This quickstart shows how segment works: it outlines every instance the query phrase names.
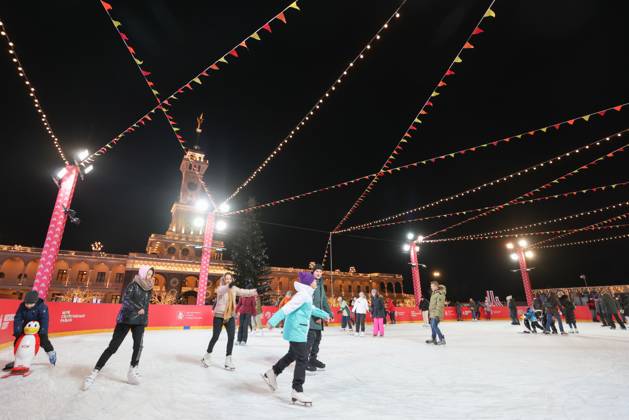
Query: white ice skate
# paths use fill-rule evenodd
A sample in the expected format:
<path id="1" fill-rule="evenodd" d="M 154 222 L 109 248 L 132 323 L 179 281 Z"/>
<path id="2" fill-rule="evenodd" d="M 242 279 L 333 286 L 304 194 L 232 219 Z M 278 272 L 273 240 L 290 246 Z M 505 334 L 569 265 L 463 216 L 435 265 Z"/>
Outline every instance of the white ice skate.
<path id="1" fill-rule="evenodd" d="M 365 332 L 360 332 L 360 336 L 363 337 L 365 336 Z"/>
<path id="2" fill-rule="evenodd" d="M 210 367 L 211 363 L 211 353 L 206 353 L 201 360 L 202 366 L 206 368 Z"/>
<path id="3" fill-rule="evenodd" d="M 304 394 L 303 392 L 299 392 L 293 389 L 292 392 L 291 396 L 291 400 L 292 404 L 296 404 L 297 403 L 301 404 L 305 406 L 312 406 L 312 399 Z"/>
<path id="4" fill-rule="evenodd" d="M 99 373 L 99 370 L 95 369 L 90 373 L 90 375 L 85 378 L 84 381 L 82 388 L 85 391 L 89 389 L 94 382 Z"/>
<path id="5" fill-rule="evenodd" d="M 134 385 L 139 385 L 141 381 L 141 378 L 138 371 L 138 367 L 136 366 L 137 367 L 130 366 L 127 377 L 128 379 L 128 383 Z"/>
<path id="6" fill-rule="evenodd" d="M 274 369 L 270 369 L 263 374 L 262 373 L 262 377 L 272 391 L 276 391 L 278 387 L 277 382 L 277 378 L 273 370 Z"/>
<path id="7" fill-rule="evenodd" d="M 230 371 L 234 371 L 236 368 L 232 361 L 232 357 L 230 356 L 226 356 L 225 363 L 224 368 L 225 366 L 225 369 Z"/>

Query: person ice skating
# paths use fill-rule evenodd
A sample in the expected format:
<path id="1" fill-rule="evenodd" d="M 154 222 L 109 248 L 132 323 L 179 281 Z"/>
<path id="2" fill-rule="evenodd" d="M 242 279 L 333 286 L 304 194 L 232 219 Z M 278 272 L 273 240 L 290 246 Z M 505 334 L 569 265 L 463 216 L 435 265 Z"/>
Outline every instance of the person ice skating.
<path id="1" fill-rule="evenodd" d="M 567 334 L 564 330 L 562 321 L 559 312 L 560 304 L 557 297 L 556 293 L 551 293 L 545 303 L 546 317 L 546 322 L 545 327 L 544 334 L 549 334 L 551 325 L 554 323 L 555 319 L 559 325 L 559 329 L 562 335 L 566 335 Z M 556 335 L 556 329 L 552 332 Z M 554 330 L 554 324 L 553 327 Z"/>
<path id="2" fill-rule="evenodd" d="M 562 293 L 559 299 L 566 322 L 570 329 L 570 333 L 578 333 L 576 321 L 575 310 L 575 304 L 570 300 L 569 296 Z"/>
<path id="3" fill-rule="evenodd" d="M 440 322 L 444 317 L 445 311 L 445 305 L 446 289 L 444 285 L 440 285 L 437 281 L 432 281 L 430 282 L 432 292 L 429 304 L 429 308 L 430 324 L 432 332 L 432 339 L 425 341 L 429 344 L 442 345 L 446 344 L 445 338 L 438 326 Z M 436 340 L 438 336 L 439 341 Z"/>
<path id="4" fill-rule="evenodd" d="M 537 317 L 535 311 L 532 307 L 529 307 L 523 315 L 523 319 L 524 325 L 528 331 L 524 331 L 525 333 L 530 332 L 536 334 L 538 329 L 543 332 L 544 328 L 537 322 Z"/>
<path id="5" fill-rule="evenodd" d="M 239 325 L 237 339 L 237 345 L 246 345 L 248 338 L 249 327 L 251 323 L 251 319 L 256 315 L 256 296 L 241 296 L 235 311 L 239 314 Z M 251 283 L 247 283 L 249 290 L 252 285 Z"/>
<path id="6" fill-rule="evenodd" d="M 592 322 L 598 322 L 598 320 L 595 302 L 594 298 L 591 296 L 590 296 L 587 302 L 587 305 L 591 313 L 592 317 Z"/>
<path id="7" fill-rule="evenodd" d="M 396 316 L 395 304 L 391 298 L 388 298 L 386 302 L 386 310 L 388 313 L 391 324 L 396 324 L 396 319 L 395 314 Z"/>
<path id="8" fill-rule="evenodd" d="M 222 276 L 220 280 L 219 286 L 216 290 L 217 297 L 214 312 L 212 337 L 208 345 L 206 353 L 202 359 L 202 366 L 208 368 L 211 364 L 211 358 L 213 349 L 217 341 L 224 325 L 228 335 L 226 353 L 226 357 L 224 365 L 225 369 L 232 371 L 236 369 L 232 359 L 232 355 L 235 331 L 235 319 L 236 297 L 254 297 L 257 293 L 256 289 L 242 289 L 234 286 L 232 274 L 227 273 Z"/>
<path id="9" fill-rule="evenodd" d="M 512 325 L 520 325 L 517 314 L 517 308 L 516 303 L 512 296 L 510 295 L 506 297 L 506 298 L 509 310 Z"/>
<path id="10" fill-rule="evenodd" d="M 419 305 L 419 311 L 420 309 L 422 315 L 423 325 L 426 328 L 430 327 L 429 326 L 429 301 L 425 298 L 421 297 Z"/>
<path id="11" fill-rule="evenodd" d="M 458 300 L 455 305 L 455 306 L 457 321 L 463 321 L 462 309 L 462 305 Z"/>
<path id="12" fill-rule="evenodd" d="M 93 383 L 98 375 L 109 359 L 119 348 L 127 334 L 131 330 L 133 341 L 133 350 L 127 378 L 130 384 L 139 385 L 141 378 L 138 371 L 138 367 L 143 345 L 143 337 L 145 328 L 148 323 L 149 304 L 151 300 L 154 283 L 154 268 L 142 264 L 133 279 L 126 288 L 122 298 L 122 304 L 116 319 L 116 324 L 111 341 L 98 360 L 91 374 L 84 379 L 83 389 L 87 390 Z"/>
<path id="13" fill-rule="evenodd" d="M 309 360 L 307 370 L 312 372 L 318 369 L 325 369 L 326 365 L 318 359 L 318 355 L 324 327 L 321 317 L 312 317 L 310 321 L 310 328 L 308 332 L 308 338 L 307 343 L 309 355 Z M 317 283 L 317 285 L 312 297 L 312 302 L 315 307 L 324 311 L 329 314 L 329 320 L 335 316 L 329 306 L 322 279 L 323 269 L 321 264 L 316 264 L 313 269 L 312 273 Z"/>
<path id="14" fill-rule="evenodd" d="M 491 321 L 492 317 L 492 308 L 490 302 L 487 300 L 486 299 L 484 306 L 486 319 L 490 321 Z"/>
<path id="15" fill-rule="evenodd" d="M 40 327 L 39 332 L 40 346 L 46 351 L 49 361 L 52 366 L 56 365 L 57 356 L 52 344 L 49 339 L 48 335 L 49 319 L 49 315 L 48 308 L 43 299 L 41 299 L 36 291 L 32 290 L 25 294 L 24 300 L 19 306 L 14 316 L 13 335 L 15 337 L 14 348 L 19 338 L 23 335 L 25 326 L 32 321 L 37 321 Z M 14 363 L 13 361 L 6 364 L 3 370 L 7 371 L 13 369 Z"/>
<path id="16" fill-rule="evenodd" d="M 305 382 L 305 374 L 309 359 L 309 352 L 307 341 L 311 316 L 326 320 L 330 319 L 329 313 L 313 306 L 313 295 L 319 283 L 311 272 L 298 272 L 298 281 L 293 284 L 297 292 L 291 300 L 274 314 L 268 322 L 270 326 L 274 327 L 281 321 L 285 321 L 283 337 L 289 344 L 289 351 L 270 369 L 263 374 L 263 378 L 273 392 L 278 389 L 277 378 L 291 363 L 296 362 L 293 377 L 291 399 L 293 403 L 297 402 L 307 405 L 312 405 L 312 399 L 304 393 L 303 386 Z"/>
<path id="17" fill-rule="evenodd" d="M 472 298 L 470 298 L 469 303 L 469 305 L 473 321 L 478 321 L 479 317 L 478 310 L 478 305 L 474 299 Z"/>
<path id="18" fill-rule="evenodd" d="M 352 312 L 355 314 L 356 320 L 355 324 L 356 328 L 355 336 L 365 336 L 365 324 L 366 314 L 368 311 L 369 305 L 367 301 L 363 292 L 360 292 L 358 298 L 356 299 L 352 308 Z"/>
<path id="19" fill-rule="evenodd" d="M 339 306 L 339 311 L 338 311 L 341 315 L 341 330 L 346 331 L 351 330 L 350 321 L 350 315 L 351 311 L 346 301 L 342 297 L 338 297 L 337 302 L 338 300 Z"/>
<path id="20" fill-rule="evenodd" d="M 608 326 L 612 329 L 616 329 L 615 325 L 614 320 L 615 319 L 623 330 L 627 328 L 618 313 L 619 309 L 615 300 L 612 293 L 607 291 L 602 294 L 601 299 L 601 306 L 605 315 Z"/>
<path id="21" fill-rule="evenodd" d="M 625 323 L 629 317 L 629 294 L 625 293 L 624 295 L 623 293 L 621 300 L 623 311 L 623 316 Z"/>
<path id="22" fill-rule="evenodd" d="M 371 310 L 373 321 L 373 336 L 384 336 L 384 319 L 386 315 L 385 307 L 383 299 L 378 293 L 377 289 L 371 289 Z"/>
<path id="23" fill-rule="evenodd" d="M 252 318 L 253 322 L 254 332 L 253 330 L 254 335 L 262 335 L 263 333 L 262 317 L 263 313 L 260 296 L 259 295 L 255 297 L 255 309 L 256 313 L 254 317 Z"/>

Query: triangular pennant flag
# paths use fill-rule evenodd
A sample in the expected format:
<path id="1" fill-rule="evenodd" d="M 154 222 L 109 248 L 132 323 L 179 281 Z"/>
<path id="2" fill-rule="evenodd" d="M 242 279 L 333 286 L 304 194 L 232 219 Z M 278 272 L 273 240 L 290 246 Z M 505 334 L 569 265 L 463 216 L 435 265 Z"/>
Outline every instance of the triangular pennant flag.
<path id="1" fill-rule="evenodd" d="M 409 128 L 409 130 L 417 130 L 417 128 L 413 125 L 412 124 Z"/>
<path id="2" fill-rule="evenodd" d="M 151 89 L 153 93 L 153 94 L 158 95 L 159 95 L 159 92 L 157 90 L 153 89 Z"/>
<path id="3" fill-rule="evenodd" d="M 121 32 L 119 32 L 119 33 L 121 37 L 124 41 L 129 41 L 129 38 L 126 36 L 127 35 Z"/>
<path id="4" fill-rule="evenodd" d="M 567 122 L 569 125 L 573 125 L 575 121 L 574 119 L 570 119 L 572 120 L 568 120 Z"/>
<path id="5" fill-rule="evenodd" d="M 207 70 L 206 72 L 205 70 L 201 72 L 200 75 L 207 77 L 209 77 L 209 73 L 208 75 Z"/>
<path id="6" fill-rule="evenodd" d="M 228 62 L 225 58 L 226 57 L 222 57 L 217 61 L 225 63 L 229 63 Z"/>
<path id="7" fill-rule="evenodd" d="M 239 45 L 243 47 L 248 49 L 248 47 L 246 43 L 246 40 L 242 41 Z"/>
<path id="8" fill-rule="evenodd" d="M 188 83 L 184 86 L 190 90 L 193 90 L 190 84 L 191 83 Z"/>
<path id="9" fill-rule="evenodd" d="M 289 4 L 289 8 L 294 8 L 292 9 L 300 10 L 300 9 L 297 4 L 297 1 L 293 2 L 290 6 Z"/>
<path id="10" fill-rule="evenodd" d="M 152 73 L 141 69 L 141 71 L 142 75 L 146 77 L 150 75 Z"/>
<path id="11" fill-rule="evenodd" d="M 210 66 L 208 67 L 212 70 L 218 71 L 219 69 L 219 68 L 215 63 Z"/>
<path id="12" fill-rule="evenodd" d="M 450 76 L 455 74 L 455 72 L 449 69 L 448 69 L 445 74 L 445 76 Z"/>
<path id="13" fill-rule="evenodd" d="M 121 26 L 122 26 L 121 22 L 114 20 L 112 20 L 113 23 L 116 28 L 120 27 Z"/>
<path id="14" fill-rule="evenodd" d="M 435 97 L 439 95 L 440 93 L 436 91 L 432 91 L 434 92 L 431 94 L 431 97 Z"/>
<path id="15" fill-rule="evenodd" d="M 101 0 L 101 3 L 103 7 L 104 7 L 106 11 L 108 11 L 112 10 L 112 6 L 108 3 L 104 1 Z"/>
<path id="16" fill-rule="evenodd" d="M 134 49 L 130 46 L 127 46 L 129 52 L 133 55 L 137 54 L 136 53 Z"/>
<path id="17" fill-rule="evenodd" d="M 288 23 L 286 21 L 286 18 L 283 12 L 280 12 L 276 17 L 276 18 L 284 23 Z"/>
<path id="18" fill-rule="evenodd" d="M 433 106 L 433 103 L 430 101 L 429 100 L 426 104 L 426 106 Z"/>
<path id="19" fill-rule="evenodd" d="M 602 111 L 599 111 L 598 114 L 602 117 L 605 115 L 606 111 L 606 110 Z"/>
<path id="20" fill-rule="evenodd" d="M 515 136 L 518 138 L 521 138 L 522 136 L 522 134 L 520 134 Z"/>
<path id="21" fill-rule="evenodd" d="M 138 59 L 134 57 L 134 60 L 137 65 L 142 65 L 143 63 L 143 61 Z"/>
<path id="22" fill-rule="evenodd" d="M 583 120 L 587 121 L 585 122 L 589 121 L 590 115 L 587 115 L 583 117 Z"/>
<path id="23" fill-rule="evenodd" d="M 617 111 L 621 111 L 622 107 L 622 105 L 620 105 L 613 108 L 613 109 Z"/>
<path id="24" fill-rule="evenodd" d="M 269 23 L 266 23 L 262 28 L 269 32 L 270 34 L 272 31 Z"/>
<path id="25" fill-rule="evenodd" d="M 422 124 L 421 123 L 423 122 L 419 119 L 417 118 L 413 121 L 416 123 Z"/>
<path id="26" fill-rule="evenodd" d="M 196 77 L 192 80 L 195 82 L 199 84 L 202 84 L 201 79 L 200 81 L 199 77 Z"/>
<path id="27" fill-rule="evenodd" d="M 237 49 L 234 49 L 230 51 L 229 54 L 237 58 L 238 58 L 238 54 L 236 50 Z"/>
<path id="28" fill-rule="evenodd" d="M 557 131 L 558 130 L 560 129 L 560 125 L 562 124 L 558 124 L 554 125 L 554 127 Z"/>
<path id="29" fill-rule="evenodd" d="M 476 35 L 480 34 L 484 32 L 484 30 L 479 27 L 476 27 L 473 32 L 472 35 Z"/>
<path id="30" fill-rule="evenodd" d="M 421 109 L 419 115 L 426 115 L 427 113 L 426 111 L 422 109 L 422 111 Z"/>
<path id="31" fill-rule="evenodd" d="M 261 39 L 257 32 L 255 33 L 254 33 L 249 37 L 252 38 L 256 40 L 260 41 Z"/>
<path id="32" fill-rule="evenodd" d="M 547 131 L 547 127 L 545 127 L 540 130 L 545 133 Z"/>
<path id="33" fill-rule="evenodd" d="M 174 129 L 172 130 L 176 132 L 180 130 L 178 127 L 174 127 L 173 125 L 172 129 Z"/>
<path id="34" fill-rule="evenodd" d="M 457 56 L 454 61 L 454 63 L 461 63 L 462 61 L 462 59 L 458 56 Z"/>
<path id="35" fill-rule="evenodd" d="M 147 79 L 147 83 L 149 87 L 153 87 L 154 85 L 154 83 L 152 81 L 148 80 Z"/>
<path id="36" fill-rule="evenodd" d="M 495 12 L 492 10 L 490 9 L 489 8 L 483 17 L 485 18 L 487 17 L 491 17 L 495 18 L 496 16 Z"/>
<path id="37" fill-rule="evenodd" d="M 440 81 L 438 85 L 438 87 L 442 87 L 447 85 L 444 81 Z"/>
<path id="38" fill-rule="evenodd" d="M 467 42 L 464 45 L 463 49 L 471 49 L 475 47 L 471 44 L 472 43 Z"/>

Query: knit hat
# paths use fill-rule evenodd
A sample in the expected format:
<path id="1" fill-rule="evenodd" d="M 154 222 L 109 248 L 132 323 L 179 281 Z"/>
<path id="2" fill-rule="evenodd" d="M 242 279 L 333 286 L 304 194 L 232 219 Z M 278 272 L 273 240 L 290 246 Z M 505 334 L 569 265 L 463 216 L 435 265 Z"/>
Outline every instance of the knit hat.
<path id="1" fill-rule="evenodd" d="M 308 272 L 298 272 L 298 281 L 303 284 L 309 286 L 315 281 L 315 279 L 312 273 Z"/>
<path id="2" fill-rule="evenodd" d="M 29 304 L 35 304 L 39 300 L 39 296 L 37 292 L 33 290 L 32 290 L 25 294 L 24 303 Z"/>
<path id="3" fill-rule="evenodd" d="M 315 264 L 312 270 L 313 272 L 317 270 L 323 270 L 323 266 L 320 264 Z"/>

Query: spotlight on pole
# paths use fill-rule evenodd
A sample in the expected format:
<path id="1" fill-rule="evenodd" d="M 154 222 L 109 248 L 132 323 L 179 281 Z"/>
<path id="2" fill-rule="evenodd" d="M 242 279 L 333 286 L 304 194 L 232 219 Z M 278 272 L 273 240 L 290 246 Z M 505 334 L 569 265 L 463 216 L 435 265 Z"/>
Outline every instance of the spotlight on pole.
<path id="1" fill-rule="evenodd" d="M 412 232 L 408 232 L 410 233 L 407 233 L 407 239 L 409 240 L 413 240 L 415 236 Z"/>
<path id="2" fill-rule="evenodd" d="M 506 248 L 510 250 L 513 249 L 514 249 L 514 244 L 511 242 L 510 242 L 506 244 Z"/>
<path id="3" fill-rule="evenodd" d="M 209 206 L 209 202 L 207 200 L 203 199 L 198 199 L 195 204 L 195 208 L 200 211 L 205 211 L 207 210 Z"/>
<path id="4" fill-rule="evenodd" d="M 88 174 L 93 171 L 94 168 L 93 165 L 90 165 L 84 169 L 84 173 L 87 174 Z"/>
<path id="5" fill-rule="evenodd" d="M 529 250 L 528 249 L 525 253 L 526 258 L 530 258 L 528 259 L 534 258 L 535 255 L 534 255 L 533 251 Z"/>
<path id="6" fill-rule="evenodd" d="M 520 239 L 519 241 L 518 239 L 518 246 L 523 247 L 521 248 L 526 248 L 528 246 L 528 242 L 524 239 Z"/>
<path id="7" fill-rule="evenodd" d="M 418 235 L 417 238 L 417 242 L 421 243 L 421 241 L 422 243 L 424 239 L 423 235 Z"/>
<path id="8" fill-rule="evenodd" d="M 433 271 L 432 276 L 433 274 L 433 277 L 437 278 L 441 277 L 441 275 L 440 271 Z"/>
<path id="9" fill-rule="evenodd" d="M 221 213 L 225 213 L 229 212 L 231 207 L 230 206 L 228 203 L 225 202 L 221 204 L 220 203 L 219 210 Z"/>
<path id="10" fill-rule="evenodd" d="M 411 248 L 409 244 L 404 244 L 403 247 L 403 251 L 408 252 L 409 252 Z"/>
<path id="11" fill-rule="evenodd" d="M 226 230 L 228 226 L 226 221 L 224 220 L 218 220 L 216 224 L 216 230 L 219 232 L 225 231 Z"/>
<path id="12" fill-rule="evenodd" d="M 79 161 L 83 161 L 85 159 L 89 156 L 89 151 L 86 149 L 85 149 L 76 154 Z"/>
<path id="13" fill-rule="evenodd" d="M 199 217 L 198 217 L 194 219 L 193 223 L 195 227 L 202 227 L 204 223 L 204 222 L 203 218 Z"/>
<path id="14" fill-rule="evenodd" d="M 515 261 L 517 261 L 519 258 L 517 253 L 511 253 L 510 256 L 511 259 Z"/>

